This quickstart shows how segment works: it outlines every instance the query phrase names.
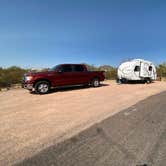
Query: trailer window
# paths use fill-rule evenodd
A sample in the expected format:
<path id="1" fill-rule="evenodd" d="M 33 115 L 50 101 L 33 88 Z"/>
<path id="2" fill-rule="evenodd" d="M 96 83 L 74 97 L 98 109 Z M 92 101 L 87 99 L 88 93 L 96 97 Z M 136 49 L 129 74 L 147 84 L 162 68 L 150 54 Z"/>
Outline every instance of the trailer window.
<path id="1" fill-rule="evenodd" d="M 140 66 L 135 66 L 134 72 L 135 70 L 135 72 L 140 71 Z"/>
<path id="2" fill-rule="evenodd" d="M 149 71 L 152 71 L 152 66 L 149 66 Z"/>

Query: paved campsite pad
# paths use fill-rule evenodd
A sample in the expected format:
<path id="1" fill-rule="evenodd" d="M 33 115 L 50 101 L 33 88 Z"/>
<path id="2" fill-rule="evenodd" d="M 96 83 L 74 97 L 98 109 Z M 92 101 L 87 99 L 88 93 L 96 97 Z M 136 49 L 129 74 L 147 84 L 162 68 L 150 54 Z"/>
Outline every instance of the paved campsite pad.
<path id="1" fill-rule="evenodd" d="M 145 84 L 134 84 L 118 85 L 113 82 L 106 81 L 104 85 L 99 88 L 81 88 L 62 90 L 46 95 L 34 95 L 25 90 L 13 90 L 0 93 L 0 161 L 1 165 L 13 164 L 14 163 L 29 157 L 54 144 L 70 137 L 100 121 L 131 106 L 139 101 L 148 97 L 166 90 L 166 83 L 162 82 L 158 82 L 147 85 Z"/>

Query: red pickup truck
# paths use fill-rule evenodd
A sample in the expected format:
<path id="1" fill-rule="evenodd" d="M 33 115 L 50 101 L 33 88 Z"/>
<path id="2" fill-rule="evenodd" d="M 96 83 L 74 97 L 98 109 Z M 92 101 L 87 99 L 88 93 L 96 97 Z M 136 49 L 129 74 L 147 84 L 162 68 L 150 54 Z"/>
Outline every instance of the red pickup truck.
<path id="1" fill-rule="evenodd" d="M 100 81 L 104 81 L 105 78 L 104 71 L 88 71 L 86 66 L 81 64 L 60 64 L 62 65 L 58 65 L 49 70 L 45 72 L 39 72 L 33 73 L 33 72 L 25 74 L 23 80 L 23 88 L 25 88 L 31 91 L 35 91 L 35 92 L 40 94 L 44 94 L 48 93 L 51 88 L 54 87 L 59 87 L 77 85 L 90 85 L 94 87 L 98 87 L 100 85 Z"/>

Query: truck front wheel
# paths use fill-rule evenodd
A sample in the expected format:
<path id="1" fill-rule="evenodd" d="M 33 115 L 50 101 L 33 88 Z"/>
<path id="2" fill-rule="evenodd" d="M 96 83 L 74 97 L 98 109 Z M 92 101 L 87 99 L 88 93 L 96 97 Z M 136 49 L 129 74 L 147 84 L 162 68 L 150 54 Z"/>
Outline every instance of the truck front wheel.
<path id="1" fill-rule="evenodd" d="M 47 94 L 48 93 L 50 89 L 50 85 L 49 82 L 45 81 L 40 81 L 36 83 L 35 86 L 35 92 L 39 94 Z"/>
<path id="2" fill-rule="evenodd" d="M 100 82 L 99 78 L 94 78 L 92 81 L 91 85 L 94 87 L 99 87 L 100 86 Z"/>

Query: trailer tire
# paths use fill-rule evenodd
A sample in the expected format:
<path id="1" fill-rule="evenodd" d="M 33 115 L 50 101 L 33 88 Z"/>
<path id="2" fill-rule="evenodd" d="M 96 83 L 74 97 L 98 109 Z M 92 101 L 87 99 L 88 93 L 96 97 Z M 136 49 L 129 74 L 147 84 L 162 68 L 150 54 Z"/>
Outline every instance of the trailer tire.
<path id="1" fill-rule="evenodd" d="M 145 81 L 146 84 L 149 84 L 153 81 L 149 78 L 146 78 Z"/>
<path id="2" fill-rule="evenodd" d="M 121 79 L 117 79 L 116 81 L 118 84 L 122 84 L 122 83 Z"/>
<path id="3" fill-rule="evenodd" d="M 124 84 L 127 83 L 127 79 L 123 78 L 119 80 L 121 81 L 120 82 L 123 84 L 124 82 Z"/>

